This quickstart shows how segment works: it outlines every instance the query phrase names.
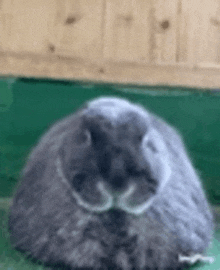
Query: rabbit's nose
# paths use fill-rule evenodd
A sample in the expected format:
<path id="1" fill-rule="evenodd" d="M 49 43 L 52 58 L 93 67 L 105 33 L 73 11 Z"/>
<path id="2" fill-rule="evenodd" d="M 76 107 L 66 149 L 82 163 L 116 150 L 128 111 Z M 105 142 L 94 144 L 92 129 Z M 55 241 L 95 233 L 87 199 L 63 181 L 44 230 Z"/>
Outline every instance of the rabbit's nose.
<path id="1" fill-rule="evenodd" d="M 125 177 L 124 177 L 120 175 L 116 175 L 114 176 L 110 179 L 110 183 L 112 187 L 115 191 L 121 191 L 125 189 L 126 187 L 126 181 Z"/>
<path id="2" fill-rule="evenodd" d="M 126 188 L 127 177 L 126 168 L 124 160 L 124 157 L 119 150 L 119 153 L 117 153 L 116 157 L 111 160 L 111 167 L 109 175 L 109 181 L 111 186 L 114 190 L 115 191 L 121 191 L 125 189 L 123 188 Z M 118 149 L 120 148 L 116 148 Z M 114 150 L 116 150 L 115 148 Z"/>

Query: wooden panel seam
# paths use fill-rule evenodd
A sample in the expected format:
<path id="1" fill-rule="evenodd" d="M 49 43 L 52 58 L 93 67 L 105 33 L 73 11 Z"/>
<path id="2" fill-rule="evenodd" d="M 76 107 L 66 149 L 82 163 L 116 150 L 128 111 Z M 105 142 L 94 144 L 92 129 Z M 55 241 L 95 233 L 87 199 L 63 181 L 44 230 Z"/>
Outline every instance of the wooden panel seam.
<path id="1" fill-rule="evenodd" d="M 220 88 L 220 66 L 212 68 L 188 68 L 181 65 L 177 66 L 173 65 L 156 66 L 133 63 L 117 63 L 109 61 L 101 64 L 101 65 L 91 61 L 82 61 L 81 59 L 77 58 L 53 57 L 49 58 L 30 55 L 23 56 L 0 53 L 0 74 L 12 76 L 35 77 L 40 78 L 44 77 L 62 79 L 92 81 L 139 84 L 140 85 L 148 84 L 149 85 L 170 85 L 209 88 Z"/>

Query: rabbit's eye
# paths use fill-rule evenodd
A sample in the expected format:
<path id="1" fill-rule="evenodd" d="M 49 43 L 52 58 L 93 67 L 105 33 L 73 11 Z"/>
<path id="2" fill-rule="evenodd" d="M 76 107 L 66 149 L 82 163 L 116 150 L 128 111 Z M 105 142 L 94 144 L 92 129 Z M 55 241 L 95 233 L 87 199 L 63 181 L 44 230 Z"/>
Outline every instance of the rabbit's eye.
<path id="1" fill-rule="evenodd" d="M 158 151 L 154 144 L 153 145 L 152 141 L 148 140 L 146 143 L 146 147 L 150 149 L 152 152 L 157 153 Z"/>
<path id="2" fill-rule="evenodd" d="M 136 138 L 138 142 L 141 142 L 143 138 L 143 135 L 137 135 Z"/>
<path id="3" fill-rule="evenodd" d="M 87 144 L 89 145 L 91 141 L 91 135 L 89 131 L 87 130 L 84 132 L 80 132 L 80 133 L 76 135 L 76 139 L 77 143 L 82 144 Z"/>

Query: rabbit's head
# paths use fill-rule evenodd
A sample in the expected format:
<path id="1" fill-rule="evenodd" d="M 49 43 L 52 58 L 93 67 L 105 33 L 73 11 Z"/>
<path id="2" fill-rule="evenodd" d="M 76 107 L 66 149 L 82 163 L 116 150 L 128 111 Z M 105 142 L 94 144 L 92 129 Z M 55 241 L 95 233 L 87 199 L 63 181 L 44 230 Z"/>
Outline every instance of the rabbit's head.
<path id="1" fill-rule="evenodd" d="M 78 112 L 77 117 L 76 126 L 68 134 L 60 148 L 59 155 L 57 161 L 57 170 L 61 178 L 70 188 L 72 195 L 77 201 L 78 204 L 90 211 L 101 212 L 106 211 L 112 208 L 124 210 L 128 213 L 139 214 L 146 210 L 151 204 L 153 200 L 170 177 L 171 172 L 169 164 L 169 157 L 166 145 L 161 135 L 152 127 L 150 114 L 144 109 L 125 100 L 114 98 L 99 98 L 87 104 L 88 105 Z"/>

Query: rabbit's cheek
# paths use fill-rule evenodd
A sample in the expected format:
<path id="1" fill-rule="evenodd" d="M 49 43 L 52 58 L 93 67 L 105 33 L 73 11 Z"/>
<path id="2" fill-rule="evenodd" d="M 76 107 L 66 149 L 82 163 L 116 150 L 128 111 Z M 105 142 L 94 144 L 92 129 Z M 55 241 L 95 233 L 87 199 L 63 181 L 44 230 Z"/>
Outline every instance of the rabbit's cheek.
<path id="1" fill-rule="evenodd" d="M 77 199 L 78 203 L 88 210 L 93 211 L 100 212 L 109 210 L 112 206 L 113 205 L 113 201 L 112 197 L 102 186 L 101 182 L 97 182 L 99 183 L 97 184 L 93 182 L 85 181 L 85 182 L 80 192 L 76 192 L 73 188 L 72 195 Z"/>
<path id="2" fill-rule="evenodd" d="M 105 199 L 102 193 L 100 192 L 95 183 L 88 180 L 85 180 L 80 190 L 78 190 L 74 188 L 77 193 L 82 199 L 83 200 L 92 205 L 101 205 L 104 203 L 104 199 Z"/>
<path id="3" fill-rule="evenodd" d="M 73 197 L 77 202 L 77 204 L 90 211 L 98 212 L 107 211 L 112 207 L 113 203 L 113 199 L 111 195 L 104 189 L 101 183 L 101 179 L 98 179 L 98 177 L 90 175 L 84 172 L 77 173 L 73 176 L 71 180 L 67 178 L 63 170 L 60 159 L 58 157 L 56 161 L 56 166 L 57 172 L 60 178 L 63 183 L 68 189 Z"/>
<path id="4" fill-rule="evenodd" d="M 128 213 L 130 213 L 138 215 L 142 213 L 148 208 L 149 208 L 153 201 L 155 197 L 156 191 L 156 186 L 152 185 L 150 185 L 147 183 L 140 185 L 138 182 L 138 185 L 134 184 L 133 185 L 131 184 L 129 189 L 123 194 L 118 198 L 117 205 L 120 209 L 122 209 Z"/>

